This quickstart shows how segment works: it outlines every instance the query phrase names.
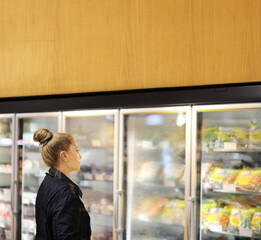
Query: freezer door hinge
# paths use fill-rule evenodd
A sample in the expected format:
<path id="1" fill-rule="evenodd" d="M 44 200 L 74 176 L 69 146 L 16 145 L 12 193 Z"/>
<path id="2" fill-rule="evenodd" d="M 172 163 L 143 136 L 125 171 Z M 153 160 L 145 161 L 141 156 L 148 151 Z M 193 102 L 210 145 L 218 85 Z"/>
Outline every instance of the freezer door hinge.
<path id="1" fill-rule="evenodd" d="M 116 190 L 116 194 L 121 195 L 124 193 L 124 190 Z"/>
<path id="2" fill-rule="evenodd" d="M 121 234 L 123 230 L 121 229 L 115 229 L 115 231 L 117 234 Z"/>
<path id="3" fill-rule="evenodd" d="M 195 197 L 188 197 L 188 201 L 193 204 L 194 204 L 195 200 Z"/>

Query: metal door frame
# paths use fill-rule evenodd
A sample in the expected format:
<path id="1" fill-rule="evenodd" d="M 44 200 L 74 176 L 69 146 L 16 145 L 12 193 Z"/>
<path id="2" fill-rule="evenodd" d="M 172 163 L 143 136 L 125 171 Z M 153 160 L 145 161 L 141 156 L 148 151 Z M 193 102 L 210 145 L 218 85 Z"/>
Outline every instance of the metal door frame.
<path id="1" fill-rule="evenodd" d="M 191 167 L 191 110 L 192 112 L 191 106 L 180 106 L 156 107 L 146 108 L 124 109 L 120 110 L 120 132 L 119 143 L 120 141 L 119 150 L 119 172 L 120 184 L 119 188 L 122 193 L 124 191 L 123 186 L 123 178 L 124 170 L 123 161 L 124 127 L 124 119 L 125 115 L 136 114 L 149 114 L 176 113 L 181 112 L 186 113 L 186 131 L 185 156 L 186 175 L 185 192 L 185 214 L 184 221 L 185 219 L 184 230 L 184 240 L 188 240 L 190 235 L 190 220 L 189 222 L 190 216 L 189 210 L 190 208 L 190 191 L 191 173 L 190 175 Z M 120 200 L 120 207 L 119 215 L 120 229 L 123 234 L 123 228 L 122 224 L 124 221 L 123 217 L 124 209 L 123 210 L 124 202 L 124 196 L 122 196 Z M 120 240 L 124 239 L 122 233 Z"/>
<path id="2" fill-rule="evenodd" d="M 12 217 L 11 224 L 12 222 L 11 229 L 12 239 L 16 239 L 16 235 L 17 223 L 16 218 L 17 220 L 17 213 L 15 210 L 15 197 L 17 190 L 17 177 L 15 173 L 16 171 L 17 166 L 16 165 L 14 149 L 15 151 L 15 131 L 16 133 L 15 124 L 15 114 L 0 114 L 0 119 L 11 119 L 12 131 L 12 136 L 11 155 L 11 199 L 11 207 Z"/>
<path id="3" fill-rule="evenodd" d="M 192 168 L 191 177 L 192 181 L 191 182 L 191 198 L 193 201 L 191 216 L 191 230 L 190 230 L 192 234 L 191 237 L 192 240 L 197 240 L 198 236 L 197 235 L 197 229 L 196 224 L 198 221 L 199 225 L 199 229 L 200 227 L 200 217 L 196 215 L 196 210 L 198 202 L 197 201 L 197 181 L 194 179 L 197 179 L 197 144 L 198 146 L 197 139 L 197 116 L 199 112 L 223 111 L 235 111 L 242 110 L 261 109 L 261 103 L 238 103 L 234 104 L 224 104 L 202 105 L 196 105 L 192 106 L 192 139 L 191 164 Z"/>
<path id="4" fill-rule="evenodd" d="M 114 117 L 114 153 L 113 186 L 113 204 L 114 208 L 113 221 L 113 238 L 114 240 L 118 240 L 118 234 L 120 233 L 119 226 L 118 216 L 119 206 L 119 201 L 118 199 L 121 192 L 119 189 L 119 180 L 118 176 L 119 168 L 119 110 L 117 109 L 113 109 L 109 110 L 84 110 L 70 111 L 66 111 L 62 112 L 62 130 L 66 132 L 66 117 L 91 117 L 102 116 L 113 115 Z"/>
<path id="5" fill-rule="evenodd" d="M 52 118 L 53 117 L 57 117 L 58 119 L 58 131 L 61 131 L 62 127 L 62 123 L 61 112 L 41 112 L 37 113 L 23 113 L 15 114 L 15 125 L 14 144 L 14 155 L 15 159 L 14 160 L 16 163 L 15 175 L 16 177 L 15 181 L 16 183 L 16 194 L 14 198 L 15 200 L 14 207 L 14 211 L 18 213 L 16 214 L 19 214 L 18 209 L 19 209 L 18 202 L 19 195 L 18 190 L 18 181 L 19 181 L 18 177 L 19 173 L 18 148 L 18 143 L 19 131 L 18 133 L 19 125 L 19 119 L 26 118 L 35 118 L 48 117 Z M 21 226 L 21 233 L 20 231 L 21 236 L 18 236 L 17 235 L 17 226 L 15 232 L 16 237 L 13 239 L 17 239 L 19 237 L 21 238 L 22 236 L 22 211 L 21 213 L 21 221 L 18 223 L 18 219 L 16 219 L 17 223 L 16 224 L 20 224 Z M 22 190 L 23 188 L 23 181 L 22 183 Z"/>

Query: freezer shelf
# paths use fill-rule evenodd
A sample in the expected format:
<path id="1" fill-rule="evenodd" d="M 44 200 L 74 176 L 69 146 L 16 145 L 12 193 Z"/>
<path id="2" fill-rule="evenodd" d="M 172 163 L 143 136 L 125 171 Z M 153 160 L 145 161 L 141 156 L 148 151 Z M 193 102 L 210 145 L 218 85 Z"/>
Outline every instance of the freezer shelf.
<path id="1" fill-rule="evenodd" d="M 150 220 L 144 221 L 133 219 L 132 224 L 134 228 L 133 232 L 132 239 L 140 240 L 147 239 L 155 239 L 153 240 L 160 239 L 173 240 L 180 239 L 180 240 L 184 238 L 184 227 L 182 226 L 176 225 L 172 223 L 166 223 L 150 221 Z"/>
<path id="2" fill-rule="evenodd" d="M 219 237 L 223 235 L 223 236 L 227 236 L 231 238 L 232 237 L 237 238 L 235 237 L 239 237 L 241 239 L 251 240 L 254 239 L 261 239 L 260 233 L 259 235 L 256 235 L 252 233 L 254 232 L 250 229 L 241 229 L 239 230 L 239 234 L 222 231 L 220 228 L 221 228 L 219 225 L 215 226 L 215 225 L 211 227 L 211 230 L 201 230 L 204 232 L 204 236 L 208 239 L 212 237 L 212 238 Z"/>

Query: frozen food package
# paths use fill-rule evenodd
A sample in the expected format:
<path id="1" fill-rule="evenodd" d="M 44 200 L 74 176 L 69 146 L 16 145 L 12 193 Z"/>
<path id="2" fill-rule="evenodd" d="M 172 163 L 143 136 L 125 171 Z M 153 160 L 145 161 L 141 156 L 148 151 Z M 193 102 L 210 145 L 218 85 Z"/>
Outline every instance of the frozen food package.
<path id="1" fill-rule="evenodd" d="M 240 171 L 235 181 L 236 189 L 242 191 L 247 191 L 260 192 L 261 190 L 261 168 L 252 168 L 254 169 L 242 170 Z"/>
<path id="2" fill-rule="evenodd" d="M 257 208 L 261 208 L 261 195 L 248 195 L 247 199 L 249 203 L 250 204 L 252 204 L 250 205 Z"/>
<path id="3" fill-rule="evenodd" d="M 246 200 L 240 199 L 240 197 L 235 198 L 238 200 L 234 200 L 228 201 L 226 202 L 227 206 L 227 207 L 234 208 L 250 208 L 251 206 Z"/>
<path id="4" fill-rule="evenodd" d="M 217 207 L 217 205 L 216 201 L 213 200 L 215 199 L 206 199 L 202 201 L 201 210 L 201 224 L 202 228 L 207 229 L 208 229 L 208 222 L 206 220 L 211 208 L 213 208 Z"/>
<path id="5" fill-rule="evenodd" d="M 204 182 L 207 178 L 209 174 L 210 173 L 213 166 L 213 164 L 211 163 L 202 163 L 201 170 L 201 181 Z"/>
<path id="6" fill-rule="evenodd" d="M 174 163 L 170 163 L 172 164 L 165 165 L 164 168 L 164 184 L 167 185 L 171 185 L 169 186 L 175 185 L 174 182 L 179 182 L 181 181 L 184 174 L 185 169 L 185 165 L 184 164 Z"/>
<path id="7" fill-rule="evenodd" d="M 207 217 L 207 221 L 209 225 L 220 225 L 223 231 L 225 231 L 226 230 L 229 223 L 229 219 L 231 211 L 231 209 L 219 208 L 211 208 L 209 213 Z"/>
<path id="8" fill-rule="evenodd" d="M 136 181 L 140 183 L 151 183 L 162 184 L 163 182 L 163 167 L 162 163 L 157 162 L 153 161 L 147 161 L 149 162 L 144 162 L 141 166 Z"/>
<path id="9" fill-rule="evenodd" d="M 163 207 L 166 201 L 166 199 L 164 198 L 161 198 L 157 199 L 155 203 L 153 205 L 148 212 L 148 216 L 151 218 L 158 218 Z"/>
<path id="10" fill-rule="evenodd" d="M 202 135 L 203 141 L 208 145 L 206 146 L 212 148 L 214 144 L 212 144 L 216 141 L 218 132 L 217 129 L 217 127 L 209 128 L 204 128 L 203 126 L 202 131 Z"/>
<path id="11" fill-rule="evenodd" d="M 245 127 L 246 128 L 239 127 L 235 127 L 233 131 L 233 135 L 236 140 L 237 144 L 240 148 L 245 148 L 246 144 L 248 144 L 249 136 L 249 128 Z"/>
<path id="12" fill-rule="evenodd" d="M 248 209 L 242 209 L 240 214 L 239 217 L 239 228 L 247 229 L 251 229 L 251 224 L 252 218 L 254 214 L 257 210 L 256 208 L 252 208 Z"/>
<path id="13" fill-rule="evenodd" d="M 213 171 L 209 177 L 204 185 L 205 188 L 215 189 L 220 188 L 222 188 L 223 184 L 233 184 L 236 178 L 239 171 L 240 170 L 224 168 L 215 167 Z"/>
<path id="14" fill-rule="evenodd" d="M 260 236 L 261 234 L 261 211 L 256 211 L 253 216 L 251 224 L 252 224 L 252 229 L 254 234 Z"/>
<path id="15" fill-rule="evenodd" d="M 224 127 L 220 126 L 219 128 L 218 126 L 217 139 L 220 140 L 222 142 L 230 142 L 232 137 L 233 137 L 233 132 L 234 128 L 228 127 Z"/>
<path id="16" fill-rule="evenodd" d="M 137 217 L 140 220 L 148 221 L 152 219 L 154 219 L 154 220 L 158 218 L 164 205 L 166 200 L 165 198 L 149 197 L 141 201 L 137 204 L 139 206 L 136 211 Z"/>
<path id="17" fill-rule="evenodd" d="M 249 136 L 249 129 L 245 127 L 246 128 L 235 127 L 233 131 L 233 134 L 238 141 L 245 140 L 247 140 Z"/>
<path id="18" fill-rule="evenodd" d="M 227 184 L 232 184 L 234 183 L 237 176 L 239 172 L 239 170 L 235 169 L 225 169 L 227 170 L 225 174 L 226 174 L 226 176 L 222 183 L 222 185 Z"/>
<path id="19" fill-rule="evenodd" d="M 261 143 L 261 123 L 251 123 L 249 126 L 249 138 L 252 144 L 256 145 L 260 145 Z"/>
<path id="20" fill-rule="evenodd" d="M 232 208 L 234 209 L 231 209 L 230 217 L 229 218 L 229 222 L 228 231 L 232 233 L 239 233 L 240 217 L 241 212 L 242 214 L 242 209 L 236 208 Z"/>
<path id="21" fill-rule="evenodd" d="M 161 221 L 165 223 L 170 224 L 183 225 L 184 223 L 184 212 L 185 204 L 184 200 L 172 199 L 174 200 L 167 200 L 164 205 L 161 212 Z"/>
<path id="22" fill-rule="evenodd" d="M 167 224 L 172 224 L 173 216 L 173 207 L 175 203 L 173 200 L 168 200 L 165 202 L 165 206 L 164 204 L 161 215 L 162 222 L 166 223 Z"/>

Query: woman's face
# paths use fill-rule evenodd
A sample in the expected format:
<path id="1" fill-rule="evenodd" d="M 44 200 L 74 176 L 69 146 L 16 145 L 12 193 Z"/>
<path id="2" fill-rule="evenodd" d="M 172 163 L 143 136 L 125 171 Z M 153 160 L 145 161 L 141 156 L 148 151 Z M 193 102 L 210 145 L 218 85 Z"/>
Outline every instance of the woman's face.
<path id="1" fill-rule="evenodd" d="M 71 145 L 68 151 L 67 152 L 69 159 L 67 163 L 67 167 L 68 167 L 70 171 L 79 171 L 80 169 L 80 161 L 82 157 L 80 153 L 79 154 L 79 149 L 77 144 L 75 140 Z"/>

